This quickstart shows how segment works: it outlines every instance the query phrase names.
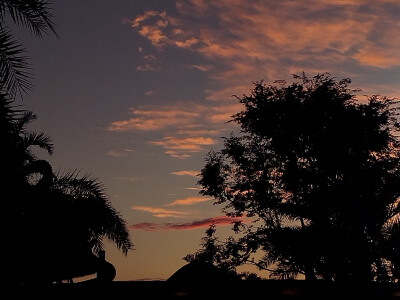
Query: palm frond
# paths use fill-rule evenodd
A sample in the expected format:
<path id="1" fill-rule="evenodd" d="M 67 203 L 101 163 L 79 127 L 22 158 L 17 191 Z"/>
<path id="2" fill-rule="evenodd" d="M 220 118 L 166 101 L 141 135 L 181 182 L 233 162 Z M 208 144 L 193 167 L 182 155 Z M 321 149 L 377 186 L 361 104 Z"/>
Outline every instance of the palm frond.
<path id="1" fill-rule="evenodd" d="M 54 146 L 49 136 L 48 136 L 43 132 L 35 133 L 37 132 L 28 132 L 24 137 L 24 144 L 28 146 L 37 146 L 47 151 L 49 155 L 53 154 Z"/>
<path id="2" fill-rule="evenodd" d="M 24 111 L 20 116 L 18 119 L 18 121 L 16 123 L 16 130 L 21 133 L 25 132 L 28 125 L 33 121 L 37 119 L 37 115 L 35 114 L 31 111 Z"/>
<path id="3" fill-rule="evenodd" d="M 32 87 L 30 82 L 31 76 L 29 72 L 30 67 L 27 61 L 28 59 L 24 54 L 25 51 L 19 43 L 15 41 L 10 32 L 3 27 L 0 27 L 0 91 L 2 94 L 7 95 L 12 98 L 16 97 L 17 92 L 22 92 L 27 93 Z"/>
<path id="4" fill-rule="evenodd" d="M 81 214 L 88 226 L 91 233 L 91 240 L 94 244 L 94 250 L 96 254 L 103 249 L 103 245 L 102 241 L 104 237 L 113 242 L 119 250 L 121 250 L 126 256 L 128 251 L 133 247 L 126 224 L 120 213 L 113 208 L 105 193 L 103 185 L 96 179 L 87 174 L 78 178 L 79 172 L 75 171 L 62 175 L 57 179 L 57 183 L 62 190 L 73 198 L 77 209 Z"/>
<path id="5" fill-rule="evenodd" d="M 13 20 L 17 25 L 21 25 L 25 27 L 30 29 L 34 34 L 41 37 L 44 33 L 48 33 L 49 28 L 54 34 L 58 35 L 55 31 L 54 24 L 51 20 L 53 16 L 50 12 L 50 2 L 45 0 L 3 0 L 4 3 L 2 8 L 3 14 L 7 10 Z"/>

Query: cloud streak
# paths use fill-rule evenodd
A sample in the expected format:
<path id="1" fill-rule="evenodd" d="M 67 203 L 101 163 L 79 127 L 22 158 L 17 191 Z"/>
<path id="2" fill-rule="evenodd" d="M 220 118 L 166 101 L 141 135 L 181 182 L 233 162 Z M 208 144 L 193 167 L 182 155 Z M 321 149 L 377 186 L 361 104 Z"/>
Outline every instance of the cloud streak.
<path id="1" fill-rule="evenodd" d="M 150 16 L 159 16 L 150 24 L 162 33 L 156 34 L 142 34 L 149 25 L 143 19 L 150 21 L 148 17 L 140 16 L 131 25 L 145 38 L 158 48 L 174 47 L 197 53 L 209 61 L 201 64 L 194 64 L 190 66 L 208 72 L 211 80 L 217 80 L 219 88 L 209 90 L 209 99 L 226 99 L 236 90 L 247 91 L 242 89 L 250 85 L 251 81 L 263 79 L 268 80 L 280 79 L 285 76 L 303 71 L 310 72 L 323 72 L 327 71 L 343 73 L 343 65 L 350 73 L 352 68 L 364 66 L 387 69 L 400 66 L 400 52 L 398 48 L 400 40 L 400 22 L 398 16 L 400 9 L 400 3 L 390 0 L 375 1 L 357 0 L 352 1 L 332 0 L 326 1 L 312 0 L 300 2 L 291 0 L 273 1 L 256 0 L 252 1 L 238 0 L 232 1 L 228 0 L 214 1 L 192 0 L 184 1 L 176 0 L 177 12 L 146 12 Z M 204 66 L 211 66 L 218 62 L 220 67 L 211 69 Z"/>
<path id="2" fill-rule="evenodd" d="M 190 170 L 183 170 L 179 171 L 176 171 L 169 174 L 180 176 L 188 176 L 197 177 L 199 173 L 198 171 Z"/>
<path id="3" fill-rule="evenodd" d="M 152 105 L 143 105 L 136 108 L 131 108 L 130 113 L 133 116 L 127 119 L 115 121 L 110 124 L 107 129 L 111 132 L 132 132 L 136 131 L 153 132 L 164 132 L 164 138 L 157 140 L 148 141 L 149 144 L 164 148 L 166 154 L 176 158 L 185 158 L 189 157 L 194 153 L 206 150 L 209 146 L 217 143 L 216 137 L 222 132 L 222 124 L 230 119 L 231 116 L 239 110 L 233 109 L 231 105 L 223 104 L 218 104 L 212 107 L 205 105 L 190 102 L 188 103 L 178 103 L 167 105 L 158 106 Z"/>
<path id="4" fill-rule="evenodd" d="M 135 210 L 148 212 L 149 213 L 153 214 L 154 217 L 163 218 L 170 217 L 174 218 L 178 218 L 186 216 L 188 213 L 180 211 L 167 209 L 163 208 L 146 206 L 132 206 L 131 208 Z"/>
<path id="5" fill-rule="evenodd" d="M 166 204 L 166 206 L 187 205 L 191 205 L 208 201 L 212 200 L 212 198 L 200 197 L 186 197 L 188 198 L 174 200 L 173 202 Z"/>
<path id="6" fill-rule="evenodd" d="M 183 223 L 140 223 L 134 224 L 129 227 L 132 230 L 156 231 L 179 230 L 187 230 L 207 227 L 213 224 L 224 226 L 232 224 L 233 222 L 243 220 L 239 218 L 233 218 L 225 216 L 220 216 L 218 217 L 209 218 Z"/>
<path id="7" fill-rule="evenodd" d="M 157 55 L 144 53 L 143 47 L 138 48 L 144 62 L 136 68 L 140 71 L 163 71 L 156 62 L 159 56 L 166 60 L 168 55 L 193 54 L 199 59 L 186 64 L 182 69 L 201 72 L 211 84 L 204 89 L 204 98 L 201 104 L 188 101 L 157 106 L 149 105 L 131 108 L 131 117 L 112 122 L 107 129 L 114 132 L 138 131 L 159 132 L 163 137 L 148 142 L 164 149 L 165 154 L 175 158 L 189 158 L 195 153 L 205 150 L 216 143 L 216 138 L 232 115 L 241 111 L 243 106 L 232 100 L 232 95 L 249 94 L 254 81 L 264 80 L 268 82 L 278 79 L 290 79 L 291 74 L 303 72 L 314 74 L 328 71 L 337 77 L 356 77 L 362 82 L 366 75 L 365 68 L 392 70 L 400 67 L 400 52 L 398 48 L 400 41 L 400 2 L 392 0 L 373 1 L 361 0 L 310 0 L 301 2 L 292 0 L 270 1 L 223 0 L 217 1 L 191 0 L 175 0 L 176 10 L 150 10 L 136 16 L 130 23 L 135 32 L 148 41 Z M 357 86 L 367 91 L 373 88 L 369 85 Z M 380 87 L 386 85 L 382 76 Z"/>
<path id="8" fill-rule="evenodd" d="M 149 143 L 155 145 L 160 146 L 166 149 L 165 153 L 173 157 L 178 158 L 186 158 L 191 156 L 191 154 L 205 150 L 204 146 L 209 146 L 217 143 L 217 140 L 210 137 L 193 137 L 179 138 L 171 136 L 163 137 L 163 140 L 155 141 L 149 141 Z"/>

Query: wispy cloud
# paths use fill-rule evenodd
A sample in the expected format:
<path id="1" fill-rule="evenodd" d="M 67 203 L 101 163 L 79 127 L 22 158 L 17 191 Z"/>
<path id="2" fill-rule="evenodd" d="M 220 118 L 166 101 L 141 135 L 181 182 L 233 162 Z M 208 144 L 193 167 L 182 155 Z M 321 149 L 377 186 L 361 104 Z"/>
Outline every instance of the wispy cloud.
<path id="1" fill-rule="evenodd" d="M 191 68 L 199 70 L 203 72 L 206 72 L 211 71 L 215 69 L 213 65 L 199 65 L 193 64 L 195 65 L 190 65 L 189 68 Z"/>
<path id="2" fill-rule="evenodd" d="M 153 214 L 153 216 L 161 218 L 170 217 L 176 218 L 183 217 L 188 214 L 185 212 L 174 210 L 167 209 L 158 207 L 142 206 L 132 206 L 131 208 L 135 210 L 148 212 L 149 213 Z"/>
<path id="3" fill-rule="evenodd" d="M 115 150 L 111 150 L 106 153 L 107 156 L 118 157 L 122 157 L 126 156 L 131 153 L 135 151 L 131 149 L 125 149 L 121 151 Z"/>
<path id="4" fill-rule="evenodd" d="M 203 146 L 207 146 L 212 145 L 217 143 L 217 140 L 210 137 L 194 137 L 180 138 L 169 136 L 163 138 L 163 140 L 155 141 L 151 141 L 148 143 L 155 145 L 161 146 L 166 149 L 165 153 L 177 158 L 184 158 L 189 157 L 193 153 L 199 152 L 205 149 Z"/>
<path id="5" fill-rule="evenodd" d="M 180 176 L 190 176 L 197 177 L 199 173 L 198 171 L 190 170 L 183 170 L 179 171 L 172 172 L 169 174 Z"/>
<path id="6" fill-rule="evenodd" d="M 139 223 L 131 225 L 129 228 L 133 230 L 157 231 L 172 230 L 186 230 L 200 228 L 208 227 L 212 224 L 223 226 L 229 225 L 236 221 L 242 220 L 238 218 L 233 218 L 225 216 L 219 216 L 221 217 L 216 217 L 199 220 L 194 221 L 185 223 Z"/>
<path id="7" fill-rule="evenodd" d="M 191 205 L 195 204 L 212 200 L 212 198 L 200 197 L 186 197 L 188 198 L 178 199 L 173 201 L 173 202 L 166 204 L 166 206 L 186 205 Z"/>
<path id="8" fill-rule="evenodd" d="M 147 72 L 153 72 L 157 70 L 158 68 L 155 66 L 148 63 L 145 64 L 141 66 L 139 66 L 135 69 L 138 71 Z"/>
<path id="9" fill-rule="evenodd" d="M 150 105 L 144 105 L 133 108 L 130 111 L 131 117 L 124 120 L 113 121 L 108 127 L 108 131 L 115 132 L 142 131 L 157 131 L 163 133 L 164 136 L 159 140 L 147 141 L 151 144 L 164 148 L 167 155 L 178 158 L 185 158 L 189 157 L 194 153 L 206 150 L 208 146 L 216 144 L 217 140 L 216 137 L 224 130 L 222 125 L 229 120 L 231 115 L 239 111 L 232 108 L 232 105 L 217 103 L 212 106 L 190 102 L 186 103 L 178 103 L 160 106 Z"/>
<path id="10" fill-rule="evenodd" d="M 240 0 L 205 1 L 201 0 L 176 0 L 176 11 L 147 11 L 135 17 L 130 24 L 139 35 L 148 40 L 153 51 L 166 59 L 170 55 L 186 51 L 199 59 L 189 63 L 184 67 L 201 71 L 211 84 L 203 91 L 205 96 L 201 104 L 188 101 L 160 106 L 140 106 L 132 109 L 130 118 L 112 122 L 108 129 L 112 131 L 127 131 L 131 130 L 156 131 L 161 132 L 162 138 L 151 141 L 152 145 L 164 147 L 164 153 L 176 158 L 187 158 L 197 152 L 206 150 L 215 143 L 215 139 L 231 116 L 243 109 L 242 105 L 232 99 L 232 95 L 241 96 L 250 92 L 254 81 L 264 80 L 268 82 L 278 79 L 290 79 L 291 74 L 302 72 L 314 74 L 329 71 L 335 76 L 349 77 L 355 76 L 361 83 L 366 75 L 365 67 L 383 70 L 392 70 L 400 67 L 400 52 L 398 48 L 400 41 L 400 22 L 398 16 L 400 9 L 400 2 L 392 0 L 372 1 L 348 0 L 332 0 L 328 1 L 312 0 L 302 2 L 289 0 L 273 1 L 256 0 L 252 1 Z M 143 46 L 139 51 L 145 61 L 140 68 L 147 70 L 157 66 L 155 54 L 145 53 Z M 377 79 L 381 82 L 364 86 L 356 86 L 367 90 L 388 85 L 383 77 Z M 189 138 L 203 138 L 209 142 L 196 142 Z"/>
<path id="11" fill-rule="evenodd" d="M 113 179 L 120 181 L 136 182 L 135 181 L 146 179 L 145 178 L 135 177 L 136 176 L 132 177 L 126 177 L 120 176 L 118 177 L 113 177 Z"/>
<path id="12" fill-rule="evenodd" d="M 165 11 L 160 12 L 156 11 L 146 11 L 144 14 L 136 16 L 136 18 L 131 22 L 131 26 L 137 29 L 139 34 L 143 37 L 151 41 L 152 45 L 159 48 L 169 40 L 165 34 L 164 36 L 163 30 L 168 24 L 168 20 L 167 15 Z M 147 22 L 150 18 L 151 22 Z"/>
<path id="13" fill-rule="evenodd" d="M 131 108 L 130 114 L 134 116 L 126 120 L 112 122 L 107 129 L 113 131 L 125 131 L 136 130 L 151 131 L 171 128 L 172 127 L 180 127 L 191 126 L 202 119 L 201 110 L 204 110 L 196 104 L 189 104 L 183 105 L 176 104 L 172 105 L 166 105 L 158 107 L 154 107 L 146 105 L 141 106 L 137 108 Z"/>
<path id="14" fill-rule="evenodd" d="M 188 190 L 200 191 L 202 189 L 195 187 L 187 187 L 189 188 L 184 188 Z"/>
<path id="15" fill-rule="evenodd" d="M 300 2 L 289 0 L 273 1 L 255 0 L 250 2 L 245 0 L 228 0 L 214 1 L 192 0 L 184 1 L 176 0 L 177 12 L 147 13 L 155 18 L 151 24 L 162 32 L 157 35 L 143 34 L 149 24 L 143 21 L 143 16 L 138 16 L 138 21 L 131 24 L 137 31 L 159 49 L 173 46 L 200 54 L 208 63 L 194 64 L 190 66 L 208 72 L 210 79 L 217 83 L 215 88 L 209 90 L 209 99 L 227 99 L 235 88 L 240 87 L 241 93 L 246 92 L 246 83 L 249 87 L 252 81 L 264 79 L 269 80 L 281 79 L 282 75 L 286 78 L 291 74 L 303 71 L 315 73 L 328 71 L 341 73 L 348 72 L 352 73 L 355 68 L 363 66 L 385 69 L 389 69 L 400 66 L 400 52 L 398 48 L 400 40 L 399 2 L 394 0 L 368 1 L 354 0 L 350 1 L 336 0 L 325 1 L 313 0 Z M 204 67 L 218 64 L 219 68 L 211 69 Z M 145 21 L 151 21 L 148 16 Z"/>
<path id="16" fill-rule="evenodd" d="M 142 65 L 137 66 L 136 70 L 138 71 L 147 72 L 152 72 L 157 71 L 160 69 L 158 64 L 156 56 L 153 54 L 146 54 L 144 49 L 140 47 L 139 46 L 138 52 L 142 55 L 144 62 Z"/>

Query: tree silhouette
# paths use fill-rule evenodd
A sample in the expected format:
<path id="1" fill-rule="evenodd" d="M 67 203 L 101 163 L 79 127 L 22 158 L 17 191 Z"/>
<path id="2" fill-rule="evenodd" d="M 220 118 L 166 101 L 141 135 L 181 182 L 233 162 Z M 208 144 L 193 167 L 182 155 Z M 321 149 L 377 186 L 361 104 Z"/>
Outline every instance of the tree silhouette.
<path id="1" fill-rule="evenodd" d="M 37 146 L 46 150 L 50 155 L 53 150 L 53 146 L 48 137 L 43 133 L 26 132 L 26 127 L 31 121 L 35 119 L 35 115 L 31 113 L 23 111 L 13 106 L 13 102 L 0 93 L 0 120 L 1 126 L 0 130 L 2 145 L 2 157 L 1 188 L 3 194 L 2 209 L 5 212 L 2 218 L 2 235 L 4 239 L 9 246 L 4 248 L 7 258 L 5 270 L 10 281 L 17 281 L 20 276 L 23 269 L 23 254 L 27 251 L 24 236 L 25 229 L 23 220 L 24 216 L 24 201 L 29 195 L 26 174 L 26 167 L 32 163 L 36 158 L 31 150 L 33 146 Z"/>
<path id="2" fill-rule="evenodd" d="M 50 30 L 57 35 L 52 21 L 51 6 L 50 2 L 46 0 L 0 0 L 0 93 L 14 99 L 17 93 L 27 92 L 31 88 L 29 66 L 24 48 L 14 38 L 11 32 L 8 28 L 5 22 L 6 15 L 10 16 L 14 23 L 29 29 L 32 33 L 39 37 L 46 33 Z"/>
<path id="3" fill-rule="evenodd" d="M 53 145 L 48 136 L 43 133 L 28 132 L 27 125 L 37 117 L 33 113 L 13 108 L 11 101 L 1 107 L 1 114 L 3 149 L 2 189 L 6 197 L 2 207 L 8 213 L 2 228 L 3 235 L 12 247 L 7 253 L 12 262 L 7 271 L 12 281 L 23 283 L 45 283 L 98 273 L 100 261 L 97 257 L 103 249 L 103 240 L 107 239 L 126 255 L 133 246 L 125 222 L 119 213 L 112 206 L 105 193 L 105 189 L 98 180 L 88 175 L 79 177 L 77 171 L 64 174 L 54 174 L 51 166 L 47 161 L 37 159 L 31 147 L 38 146 L 53 154 Z"/>
<path id="4" fill-rule="evenodd" d="M 262 82 L 256 82 L 251 94 L 236 98 L 244 105 L 244 110 L 233 116 L 231 121 L 240 125 L 241 133 L 224 139 L 224 146 L 221 151 L 208 153 L 199 183 L 202 187 L 201 194 L 214 197 L 217 204 L 223 204 L 225 213 L 230 216 L 252 218 L 252 223 L 235 223 L 234 230 L 241 235 L 237 239 L 231 238 L 226 242 L 225 251 L 230 255 L 233 266 L 248 263 L 271 271 L 271 276 L 282 278 L 293 278 L 303 273 L 307 280 L 321 278 L 329 281 L 362 283 L 373 281 L 385 281 L 394 282 L 399 280 L 400 164 L 396 100 L 377 95 L 368 98 L 364 102 L 356 98 L 356 90 L 349 90 L 350 79 L 337 80 L 326 73 L 309 78 L 303 72 L 302 76 L 294 75 L 295 82 L 289 85 L 279 80 L 273 85 L 266 85 Z M 264 254 L 260 259 L 255 259 L 253 254 L 260 251 Z"/>
<path id="5" fill-rule="evenodd" d="M 216 235 L 216 225 L 212 223 L 205 232 L 206 236 L 202 238 L 201 249 L 192 254 L 186 255 L 183 259 L 190 264 L 208 266 L 211 271 L 212 267 L 216 267 L 218 280 L 233 280 L 241 278 L 241 277 L 250 280 L 255 280 L 260 278 L 256 275 L 258 274 L 247 272 L 237 273 L 235 267 L 237 264 L 233 263 L 231 256 L 232 252 L 225 246 L 229 243 L 223 243 Z M 207 274 L 203 275 L 207 277 Z"/>
<path id="6" fill-rule="evenodd" d="M 16 25 L 21 25 L 39 37 L 51 30 L 56 35 L 50 11 L 50 2 L 45 0 L 0 0 L 0 135 L 3 157 L 1 181 L 2 192 L 6 195 L 3 202 L 2 233 L 3 238 L 8 244 L 5 256 L 7 260 L 3 269 L 7 275 L 7 280 L 16 284 L 47 283 L 92 274 L 103 270 L 106 263 L 97 257 L 103 252 L 103 239 L 108 239 L 126 255 L 133 246 L 124 220 L 107 199 L 104 188 L 98 180 L 87 175 L 79 177 L 77 171 L 64 174 L 54 174 L 51 166 L 47 161 L 37 159 L 32 146 L 37 146 L 53 154 L 53 145 L 49 137 L 43 132 L 36 133 L 27 130 L 27 125 L 37 117 L 34 113 L 22 109 L 14 104 L 15 96 L 31 89 L 29 68 L 23 47 L 15 40 L 5 24 L 5 19 L 8 14 Z M 108 275 L 100 272 L 104 278 Z"/>
<path id="7" fill-rule="evenodd" d="M 30 172 L 41 172 L 41 180 L 30 186 L 29 197 L 26 202 L 24 214 L 24 223 L 37 227 L 38 235 L 28 235 L 26 240 L 36 241 L 38 246 L 30 251 L 30 255 L 34 256 L 35 260 L 27 259 L 24 265 L 28 282 L 35 276 L 42 281 L 53 282 L 98 273 L 102 262 L 97 258 L 103 250 L 103 239 L 107 239 L 126 255 L 133 245 L 132 245 L 126 223 L 121 216 L 112 206 L 105 194 L 104 188 L 98 180 L 87 175 L 81 177 L 75 172 L 62 175 L 56 175 L 52 173 L 50 165 L 44 161 L 35 161 Z M 34 169 L 37 164 L 38 170 Z M 38 272 L 42 275 L 38 277 Z"/>

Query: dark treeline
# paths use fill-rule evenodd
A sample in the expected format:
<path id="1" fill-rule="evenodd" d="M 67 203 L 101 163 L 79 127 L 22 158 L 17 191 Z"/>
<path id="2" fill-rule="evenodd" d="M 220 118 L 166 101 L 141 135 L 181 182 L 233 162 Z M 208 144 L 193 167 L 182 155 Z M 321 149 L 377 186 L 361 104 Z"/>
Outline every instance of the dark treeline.
<path id="1" fill-rule="evenodd" d="M 89 175 L 80 176 L 78 171 L 61 174 L 53 171 L 50 163 L 45 160 L 37 158 L 35 154 L 35 146 L 44 149 L 50 156 L 55 148 L 51 140 L 44 132 L 32 132 L 28 130 L 28 124 L 36 118 L 35 114 L 16 104 L 17 97 L 25 97 L 31 86 L 30 66 L 23 47 L 14 38 L 11 31 L 7 28 L 6 19 L 26 28 L 39 37 L 50 32 L 57 36 L 52 19 L 50 2 L 43 0 L 22 1 L 0 0 L 0 135 L 3 160 L 1 167 L 2 213 L 3 267 L 3 276 L 11 287 L 16 286 L 41 285 L 97 273 L 100 278 L 114 279 L 116 269 L 104 259 L 103 239 L 106 238 L 126 255 L 132 247 L 128 229 L 121 215 L 112 206 L 105 193 L 105 189 L 99 181 Z"/>

